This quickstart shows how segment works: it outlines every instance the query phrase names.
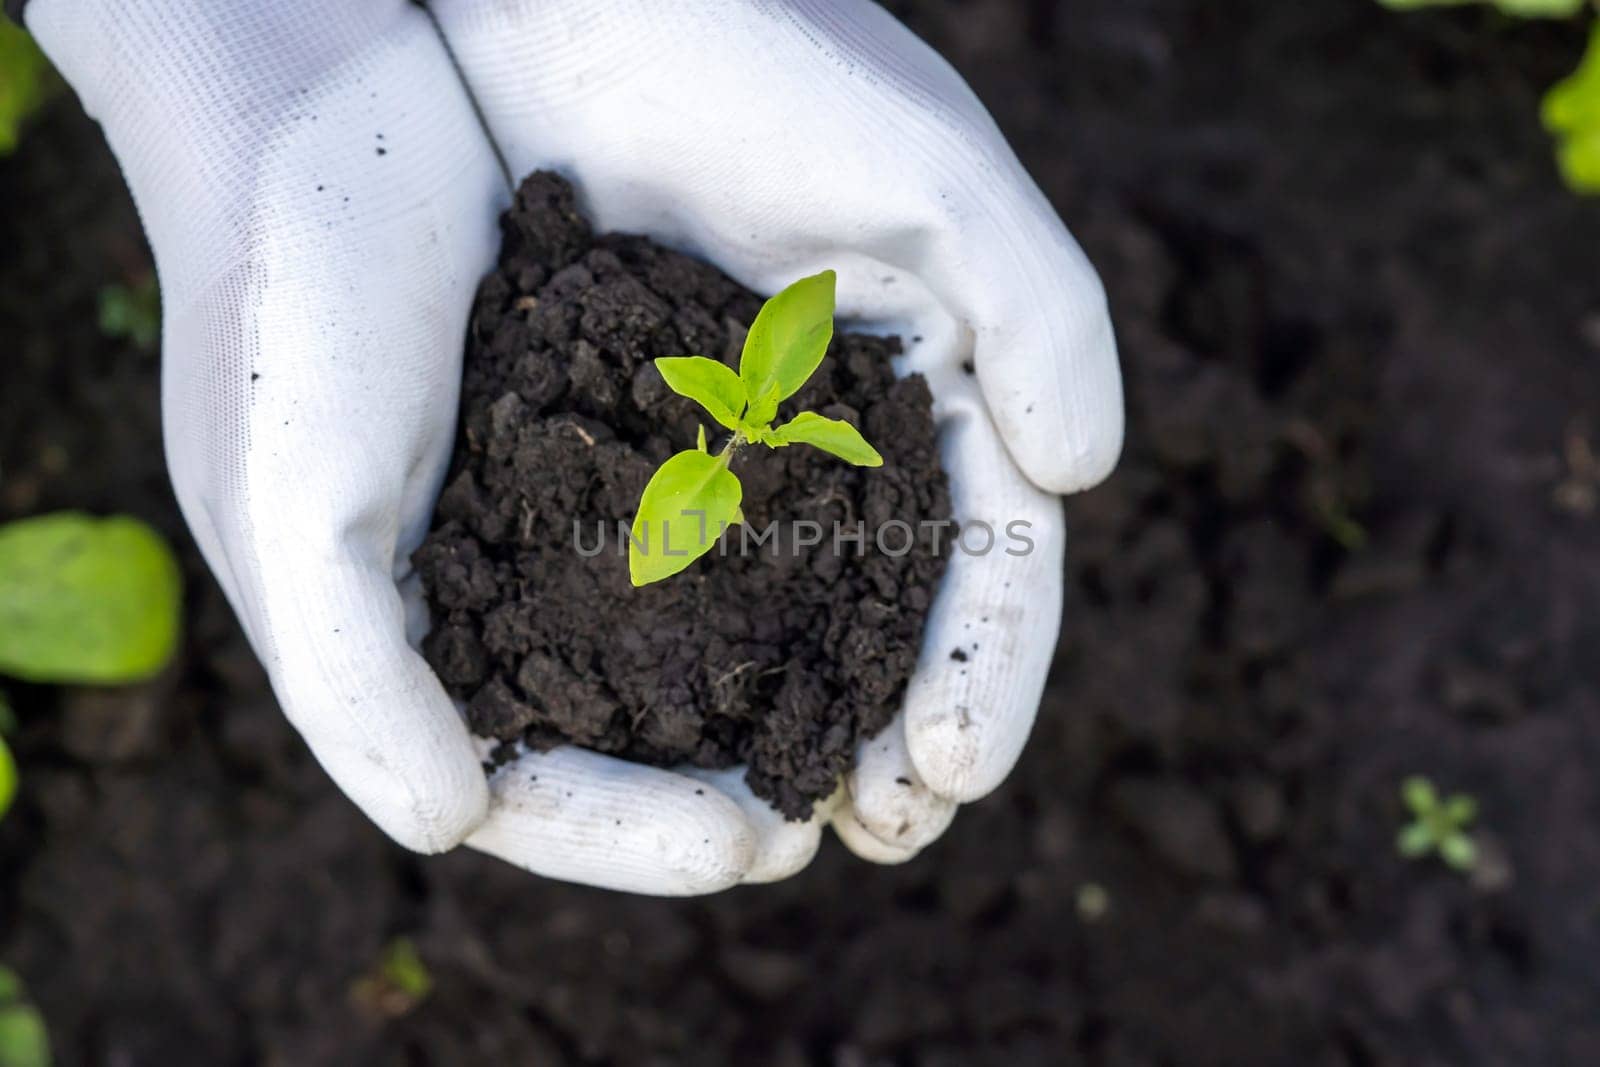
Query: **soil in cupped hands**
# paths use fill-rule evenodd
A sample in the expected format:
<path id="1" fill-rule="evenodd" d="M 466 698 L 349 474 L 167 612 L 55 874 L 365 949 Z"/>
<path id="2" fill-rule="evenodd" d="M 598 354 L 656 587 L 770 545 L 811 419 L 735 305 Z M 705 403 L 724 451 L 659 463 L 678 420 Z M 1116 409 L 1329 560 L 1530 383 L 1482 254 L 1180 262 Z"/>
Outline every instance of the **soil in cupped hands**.
<path id="1" fill-rule="evenodd" d="M 594 236 L 565 180 L 539 171 L 525 179 L 502 223 L 504 242 L 497 267 L 480 286 L 467 343 L 459 439 L 433 530 L 414 556 L 435 620 L 423 652 L 453 694 L 466 701 L 472 731 L 501 742 L 496 759 L 510 758 L 521 742 L 540 750 L 568 742 L 638 762 L 717 768 L 746 764 L 750 787 L 789 818 L 805 819 L 851 765 L 858 744 L 890 723 L 917 659 L 924 623 L 949 552 L 951 508 L 925 380 L 893 374 L 896 338 L 838 333 L 819 371 L 779 412 L 779 422 L 804 409 L 851 421 L 885 456 L 883 468 L 856 468 L 811 447 L 741 449 L 731 467 L 743 483 L 745 525 L 729 529 L 720 546 L 675 577 L 638 589 L 628 582 L 626 529 L 650 474 L 672 453 L 694 447 L 699 426 L 726 436 L 695 403 L 670 392 L 651 361 L 659 356 L 700 354 L 736 365 L 744 335 L 763 300 L 713 267 L 635 235 Z"/>

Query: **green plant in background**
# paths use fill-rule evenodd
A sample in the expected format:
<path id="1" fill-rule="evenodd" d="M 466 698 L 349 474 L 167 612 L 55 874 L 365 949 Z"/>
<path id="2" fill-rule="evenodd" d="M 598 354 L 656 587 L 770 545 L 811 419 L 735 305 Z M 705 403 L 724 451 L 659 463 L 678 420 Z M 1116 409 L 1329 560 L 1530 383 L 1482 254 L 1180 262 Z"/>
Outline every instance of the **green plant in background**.
<path id="1" fill-rule="evenodd" d="M 51 1060 L 47 1033 L 42 1019 L 37 1010 L 26 1002 L 23 985 L 16 973 L 0 966 L 0 1067 L 49 1067 Z"/>
<path id="2" fill-rule="evenodd" d="M 430 992 L 433 984 L 431 975 L 416 949 L 415 945 L 409 938 L 399 937 L 388 944 L 380 964 L 380 972 L 385 981 L 415 1001 L 423 1000 Z"/>
<path id="3" fill-rule="evenodd" d="M 120 685 L 145 679 L 162 670 L 176 647 L 180 625 L 182 584 L 178 563 L 167 543 L 147 525 L 129 517 L 99 519 L 69 511 L 0 525 L 0 673 L 39 683 Z M 15 797 L 18 776 L 15 762 L 4 740 L 0 736 L 0 817 Z M 0 693 L 0 735 L 13 726 L 11 711 Z"/>
<path id="4" fill-rule="evenodd" d="M 1556 157 L 1561 176 L 1572 191 L 1587 195 L 1600 194 L 1600 21 L 1591 27 L 1589 44 L 1577 70 L 1547 91 L 1540 106 L 1543 126 L 1557 140 Z M 1394 11 L 1435 7 L 1491 4 L 1507 15 L 1526 18 L 1564 18 L 1578 15 L 1585 7 L 1596 6 L 1597 0 L 1377 0 Z"/>
<path id="5" fill-rule="evenodd" d="M 355 1002 L 374 1014 L 386 1018 L 396 1018 L 409 1012 L 427 998 L 433 987 L 433 978 L 411 938 L 401 936 L 393 939 L 385 946 L 379 959 L 369 972 L 358 979 L 351 987 L 351 995 Z"/>
<path id="6" fill-rule="evenodd" d="M 1401 799 L 1414 818 L 1398 834 L 1397 847 L 1401 855 L 1412 860 L 1436 853 L 1447 865 L 1458 871 L 1471 871 L 1477 863 L 1479 849 L 1467 830 L 1477 815 L 1477 801 L 1469 795 L 1457 793 L 1442 799 L 1431 780 L 1422 776 L 1410 776 L 1401 785 Z"/>
<path id="7" fill-rule="evenodd" d="M 0 527 L 0 673 L 42 683 L 119 684 L 142 680 L 160 671 L 175 649 L 179 628 L 182 575 L 166 541 L 146 524 L 128 517 L 96 518 L 74 511 L 21 520 Z"/>
<path id="8" fill-rule="evenodd" d="M 1591 27 L 1588 46 L 1577 70 L 1548 91 L 1542 101 L 1542 119 L 1546 129 L 1557 139 L 1557 161 L 1565 181 L 1575 191 L 1592 194 L 1600 193 L 1600 20 Z"/>
<path id="9" fill-rule="evenodd" d="M 832 336 L 836 277 L 832 270 L 796 281 L 764 304 L 747 334 L 737 372 L 720 362 L 700 356 L 657 358 L 654 363 L 672 391 L 696 401 L 732 435 L 718 454 L 710 454 L 702 425 L 697 448 L 673 455 L 656 471 L 644 489 L 633 525 L 629 555 L 630 579 L 637 587 L 673 576 L 710 550 L 727 526 L 741 522 L 742 485 L 728 467 L 737 449 L 752 442 L 778 449 L 796 443 L 810 444 L 857 466 L 880 467 L 883 458 L 850 423 L 806 411 L 774 429 L 772 425 L 779 403 L 799 390 L 820 365 Z"/>
<path id="10" fill-rule="evenodd" d="M 3 736 L 0 736 L 0 818 L 4 817 L 15 797 L 17 786 L 17 769 L 13 758 Z"/>
<path id="11" fill-rule="evenodd" d="M 15 150 L 23 122 L 35 112 L 49 96 L 54 86 L 54 78 L 50 65 L 26 31 L 0 15 L 0 157 Z"/>
<path id="12" fill-rule="evenodd" d="M 98 320 L 100 330 L 106 337 L 129 340 L 141 350 L 152 351 L 160 337 L 160 302 L 158 281 L 153 274 L 147 274 L 132 284 L 113 283 L 102 288 L 99 293 Z"/>
<path id="13" fill-rule="evenodd" d="M 1460 6 L 1493 6 L 1507 14 L 1520 17 L 1562 17 L 1574 15 L 1591 0 L 1378 0 L 1386 7 L 1402 11 L 1433 7 Z"/>
<path id="14" fill-rule="evenodd" d="M 15 796 L 17 784 L 17 773 L 14 760 L 5 741 L 5 736 L 15 730 L 16 722 L 5 692 L 0 691 L 0 818 L 3 818 Z"/>

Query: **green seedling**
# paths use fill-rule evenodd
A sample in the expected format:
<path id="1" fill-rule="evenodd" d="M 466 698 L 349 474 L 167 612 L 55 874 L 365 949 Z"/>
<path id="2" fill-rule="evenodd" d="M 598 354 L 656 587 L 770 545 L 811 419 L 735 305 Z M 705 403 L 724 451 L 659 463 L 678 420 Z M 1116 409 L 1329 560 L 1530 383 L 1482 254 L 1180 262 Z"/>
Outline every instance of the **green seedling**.
<path id="1" fill-rule="evenodd" d="M 382 955 L 370 972 L 356 981 L 350 991 L 354 1000 L 369 1011 L 384 1018 L 397 1018 L 409 1012 L 427 998 L 433 987 L 433 978 L 411 939 L 397 936 L 384 947 Z"/>
<path id="2" fill-rule="evenodd" d="M 755 442 L 775 449 L 798 443 L 810 444 L 857 466 L 881 467 L 883 458 L 850 423 L 807 411 L 774 428 L 778 405 L 800 389 L 821 364 L 832 336 L 836 277 L 831 270 L 796 281 L 764 304 L 747 334 L 737 372 L 723 363 L 701 356 L 663 357 L 653 361 L 669 388 L 695 401 L 732 436 L 716 454 L 709 452 L 704 425 L 700 427 L 698 447 L 672 455 L 652 476 L 642 494 L 631 532 L 629 566 L 632 585 L 641 586 L 673 576 L 710 550 L 727 527 L 742 522 L 742 485 L 728 467 L 738 449 Z"/>
<path id="3" fill-rule="evenodd" d="M 22 982 L 15 973 L 4 967 L 0 967 L 0 1067 L 49 1067 L 51 1058 L 47 1032 L 42 1018 L 36 1009 L 26 1001 Z"/>
<path id="4" fill-rule="evenodd" d="M 1397 839 L 1397 849 L 1407 859 L 1417 859 L 1435 853 L 1450 867 L 1459 871 L 1470 871 L 1477 863 L 1478 849 L 1467 829 L 1477 816 L 1477 802 L 1472 796 L 1457 793 L 1442 799 L 1431 780 L 1421 776 L 1410 776 L 1401 785 L 1402 800 L 1414 819 L 1402 829 Z"/>
<path id="5" fill-rule="evenodd" d="M 153 351 L 160 337 L 160 301 L 158 284 L 154 274 L 147 274 L 131 284 L 116 283 L 105 286 L 100 290 L 98 304 L 98 323 L 102 334 L 113 339 L 126 339 L 143 351 Z"/>

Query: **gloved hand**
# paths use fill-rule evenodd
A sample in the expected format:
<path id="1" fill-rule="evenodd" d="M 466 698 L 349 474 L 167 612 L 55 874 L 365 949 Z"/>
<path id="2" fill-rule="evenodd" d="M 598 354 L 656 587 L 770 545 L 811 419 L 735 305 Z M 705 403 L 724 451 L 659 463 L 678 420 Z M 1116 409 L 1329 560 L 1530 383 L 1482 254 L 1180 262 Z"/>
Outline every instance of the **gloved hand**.
<path id="1" fill-rule="evenodd" d="M 425 530 L 451 446 L 464 330 L 473 290 L 498 245 L 493 222 L 510 194 L 434 27 L 406 0 L 31 0 L 26 22 L 104 126 L 131 185 L 156 256 L 163 291 L 166 446 L 181 506 L 263 662 L 285 711 L 335 780 L 382 827 L 407 847 L 435 852 L 463 841 L 548 876 L 646 893 L 686 894 L 786 876 L 810 859 L 826 816 L 859 854 L 889 862 L 910 856 L 946 826 L 957 803 L 989 792 L 1011 768 L 1032 722 L 1059 624 L 1063 530 L 1057 493 L 1103 478 L 1121 443 L 1121 402 L 1113 347 L 1098 280 L 975 100 L 949 68 L 884 13 L 865 3 L 440 2 L 434 10 L 514 176 L 548 165 L 575 177 L 599 228 L 638 230 L 700 254 L 761 291 L 826 266 L 838 269 L 840 313 L 920 338 L 906 360 L 932 384 L 958 519 L 1032 522 L 1033 553 L 953 557 L 902 717 L 864 749 L 840 799 L 809 825 L 784 824 L 731 773 L 681 775 L 569 748 L 527 757 L 484 782 L 473 745 L 448 697 L 410 645 L 426 621 L 406 560 Z"/>

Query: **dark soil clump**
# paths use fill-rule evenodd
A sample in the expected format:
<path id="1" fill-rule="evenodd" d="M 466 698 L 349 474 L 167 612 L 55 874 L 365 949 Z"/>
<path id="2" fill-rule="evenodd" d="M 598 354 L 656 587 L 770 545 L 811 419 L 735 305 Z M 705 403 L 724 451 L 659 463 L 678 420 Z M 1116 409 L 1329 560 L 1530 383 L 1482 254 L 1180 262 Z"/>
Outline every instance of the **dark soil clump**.
<path id="1" fill-rule="evenodd" d="M 724 767 L 747 762 L 751 787 L 790 818 L 804 818 L 850 765 L 858 742 L 888 725 L 916 661 L 923 625 L 948 549 L 925 523 L 949 519 L 951 505 L 938 457 L 929 391 L 919 375 L 896 380 L 890 360 L 900 349 L 896 338 L 839 335 L 817 375 L 779 414 L 810 409 L 857 424 L 885 456 L 884 468 L 862 471 L 812 448 L 745 449 L 733 466 L 744 485 L 745 526 L 678 577 L 637 590 L 630 585 L 619 520 L 631 520 L 644 484 L 662 460 L 695 444 L 697 427 L 710 422 L 696 404 L 671 392 L 649 361 L 662 355 L 703 354 L 733 364 L 762 299 L 709 266 L 635 236 L 593 236 L 563 179 L 539 172 L 526 179 L 504 220 L 500 265 L 480 287 L 466 358 L 460 441 L 433 532 L 414 556 L 437 621 L 424 652 L 451 691 L 468 702 L 469 724 L 479 735 L 544 748 L 567 742 L 651 764 Z M 919 534 L 912 552 L 891 555 L 875 544 L 874 531 L 901 519 Z M 773 523 L 774 540 L 755 543 Z"/>

